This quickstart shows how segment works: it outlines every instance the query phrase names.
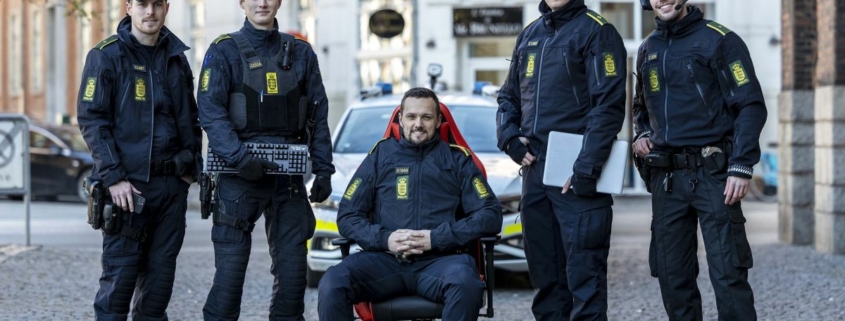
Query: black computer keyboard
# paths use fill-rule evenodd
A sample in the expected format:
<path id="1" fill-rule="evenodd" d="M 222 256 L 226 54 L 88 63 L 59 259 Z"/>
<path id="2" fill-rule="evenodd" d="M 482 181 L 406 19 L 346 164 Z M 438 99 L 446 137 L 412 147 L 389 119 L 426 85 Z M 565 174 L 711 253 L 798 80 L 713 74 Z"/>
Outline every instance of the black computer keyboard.
<path id="1" fill-rule="evenodd" d="M 308 158 L 308 145 L 290 144 L 279 144 L 249 143 L 243 143 L 247 149 L 249 154 L 275 163 L 279 165 L 278 170 L 265 170 L 265 174 L 303 175 L 307 173 L 309 169 Z M 225 161 L 214 154 L 213 149 L 209 145 L 206 162 L 206 171 L 216 173 L 238 173 L 237 169 L 229 166 Z"/>

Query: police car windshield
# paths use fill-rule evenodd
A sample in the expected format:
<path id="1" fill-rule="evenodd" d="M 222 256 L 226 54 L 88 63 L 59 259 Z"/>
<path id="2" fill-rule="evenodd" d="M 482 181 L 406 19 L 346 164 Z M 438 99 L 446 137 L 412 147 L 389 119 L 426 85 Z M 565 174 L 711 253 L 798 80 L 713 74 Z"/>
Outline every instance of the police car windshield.
<path id="1" fill-rule="evenodd" d="M 335 153 L 367 153 L 377 141 L 382 138 L 391 115 L 396 106 L 384 106 L 386 107 L 362 108 L 351 110 L 344 124 L 341 129 L 334 148 Z M 474 152 L 479 153 L 498 153 L 495 122 L 496 108 L 477 106 L 450 105 L 449 108 L 461 133 Z"/>

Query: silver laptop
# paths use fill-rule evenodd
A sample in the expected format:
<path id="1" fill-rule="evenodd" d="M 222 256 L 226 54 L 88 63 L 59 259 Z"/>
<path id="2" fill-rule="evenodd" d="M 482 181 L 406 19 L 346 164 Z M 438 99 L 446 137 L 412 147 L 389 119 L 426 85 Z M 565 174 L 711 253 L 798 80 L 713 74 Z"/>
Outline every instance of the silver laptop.
<path id="1" fill-rule="evenodd" d="M 574 164 L 581 150 L 583 142 L 583 135 L 573 134 L 553 131 L 549 135 L 543 181 L 544 185 L 563 187 L 568 179 L 572 176 Z M 622 192 L 625 170 L 629 153 L 629 145 L 627 141 L 615 140 L 608 159 L 603 167 L 601 175 L 597 182 L 597 191 L 603 193 L 618 194 Z"/>

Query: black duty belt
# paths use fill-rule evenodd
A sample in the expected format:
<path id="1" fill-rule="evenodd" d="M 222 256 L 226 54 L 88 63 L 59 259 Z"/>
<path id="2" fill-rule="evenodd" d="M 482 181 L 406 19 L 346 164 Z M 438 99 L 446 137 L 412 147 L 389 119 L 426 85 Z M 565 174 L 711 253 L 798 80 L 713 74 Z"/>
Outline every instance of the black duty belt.
<path id="1" fill-rule="evenodd" d="M 699 153 L 684 153 L 682 154 L 671 154 L 673 166 L 673 168 L 678 169 L 694 169 L 700 167 L 700 162 Z"/>
<path id="2" fill-rule="evenodd" d="M 172 176 L 176 175 L 176 169 L 175 162 L 171 160 L 167 160 L 163 161 L 155 161 L 150 163 L 150 176 Z"/>

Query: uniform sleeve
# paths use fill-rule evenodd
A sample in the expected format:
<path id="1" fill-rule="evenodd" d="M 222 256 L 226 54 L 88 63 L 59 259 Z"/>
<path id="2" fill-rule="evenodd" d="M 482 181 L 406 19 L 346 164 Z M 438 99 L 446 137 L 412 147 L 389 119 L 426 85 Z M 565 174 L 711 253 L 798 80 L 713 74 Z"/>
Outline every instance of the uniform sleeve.
<path id="1" fill-rule="evenodd" d="M 431 240 L 432 248 L 441 251 L 450 251 L 458 249 L 483 236 L 498 234 L 501 230 L 503 218 L 501 205 L 486 180 L 470 157 L 461 156 L 459 178 L 462 182 L 461 195 L 461 203 L 466 217 L 454 222 L 447 222 L 443 223 L 431 231 Z"/>
<path id="2" fill-rule="evenodd" d="M 520 42 L 518 39 L 511 58 L 509 71 L 506 79 L 500 90 L 497 100 L 499 107 L 497 113 L 497 130 L 498 148 L 505 152 L 510 139 L 523 135 L 520 129 L 521 117 L 521 97 L 519 81 L 518 46 Z"/>
<path id="3" fill-rule="evenodd" d="M 613 140 L 620 131 L 625 118 L 626 82 L 626 69 L 627 52 L 621 37 L 613 26 L 609 24 L 605 24 L 598 29 L 590 39 L 587 45 L 588 53 L 585 59 L 585 64 L 589 88 L 591 105 L 588 113 L 582 148 L 573 168 L 574 173 L 596 178 L 600 176 L 603 165 L 609 156 Z"/>
<path id="4" fill-rule="evenodd" d="M 644 72 L 642 68 L 645 59 L 647 48 L 646 44 L 648 40 L 639 47 L 636 63 L 636 71 L 635 76 L 636 80 L 635 89 L 635 95 L 632 108 L 634 128 L 635 132 L 635 141 L 642 137 L 649 137 L 652 132 L 648 110 L 645 104 L 645 84 L 643 78 Z"/>
<path id="5" fill-rule="evenodd" d="M 314 127 L 313 138 L 311 145 L 312 171 L 315 175 L 329 177 L 336 172 L 332 161 L 332 148 L 331 135 L 328 124 L 328 103 L 316 54 L 309 47 L 308 51 L 309 55 L 307 66 L 308 70 L 306 74 L 306 85 L 305 87 L 309 101 L 310 108 L 314 108 Z"/>
<path id="6" fill-rule="evenodd" d="M 375 163 L 376 153 L 367 156 L 357 170 L 342 197 L 337 216 L 338 229 L 341 235 L 354 241 L 364 250 L 383 251 L 388 251 L 388 239 L 392 231 L 388 230 L 379 224 L 375 223 L 371 218 L 373 214 L 376 193 L 375 188 L 377 175 Z"/>
<path id="7" fill-rule="evenodd" d="M 111 186 L 124 179 L 127 175 L 121 163 L 116 147 L 112 131 L 115 106 L 114 92 L 117 88 L 114 83 L 118 77 L 114 66 L 109 58 L 100 49 L 92 49 L 88 54 L 82 74 L 82 79 L 78 94 L 77 109 L 77 120 L 82 134 L 91 152 L 99 173 L 100 178 L 105 186 Z"/>
<path id="8" fill-rule="evenodd" d="M 734 146 L 729 159 L 729 175 L 738 177 L 751 178 L 752 174 L 752 166 L 758 162 L 760 158 L 759 138 L 767 117 L 767 112 L 760 84 L 756 76 L 755 70 L 746 45 L 736 33 L 729 33 L 720 41 L 719 50 L 720 56 L 717 61 L 722 87 L 728 103 L 729 112 L 735 117 L 733 138 Z"/>
<path id="9" fill-rule="evenodd" d="M 247 150 L 242 144 L 228 115 L 229 94 L 232 90 L 232 67 L 219 44 L 212 44 L 206 54 L 200 76 L 200 83 L 197 93 L 198 108 L 200 125 L 206 131 L 209 147 L 214 150 L 215 155 L 221 158 L 230 165 L 237 167 L 247 154 Z"/>

